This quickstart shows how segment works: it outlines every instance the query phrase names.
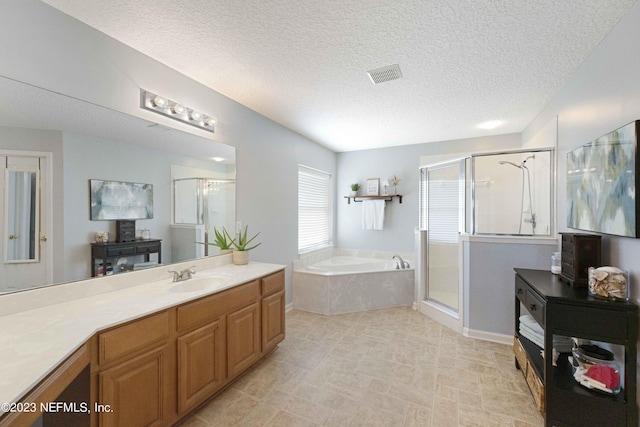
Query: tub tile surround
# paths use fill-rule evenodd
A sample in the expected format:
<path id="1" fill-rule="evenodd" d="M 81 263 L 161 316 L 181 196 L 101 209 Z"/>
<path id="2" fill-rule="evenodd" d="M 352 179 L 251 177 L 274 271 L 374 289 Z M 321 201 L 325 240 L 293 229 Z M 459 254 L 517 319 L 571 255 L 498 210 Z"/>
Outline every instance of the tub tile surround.
<path id="1" fill-rule="evenodd" d="M 331 273 L 325 274 L 309 271 L 306 267 L 336 256 L 345 256 L 363 258 L 370 258 L 390 261 L 393 255 L 399 255 L 413 266 L 413 253 L 396 253 L 366 250 L 338 249 L 330 248 L 299 256 L 300 260 L 294 261 L 293 282 L 293 305 L 295 309 L 330 315 L 354 312 L 386 307 L 412 305 L 414 297 L 415 269 L 368 272 L 360 272 L 353 274 L 341 274 Z"/>
<path id="2" fill-rule="evenodd" d="M 287 314 L 287 337 L 275 352 L 249 371 L 228 389 L 212 400 L 184 422 L 183 427 L 222 426 L 279 426 L 495 426 L 528 427 L 544 425 L 521 373 L 514 368 L 512 347 L 465 337 L 406 307 L 394 307 L 369 311 L 329 316 L 294 310 Z"/>
<path id="3" fill-rule="evenodd" d="M 252 262 L 241 267 L 231 264 L 231 254 L 218 257 L 210 258 L 106 277 L 5 295 L 0 298 L 0 328 L 3 332 L 0 336 L 0 402 L 15 402 L 51 372 L 86 341 L 98 331 L 210 294 L 215 293 L 275 272 L 285 267 L 281 265 Z M 183 269 L 194 265 L 197 272 L 194 277 L 223 276 L 228 280 L 205 289 L 188 292 L 175 292 L 168 270 Z"/>

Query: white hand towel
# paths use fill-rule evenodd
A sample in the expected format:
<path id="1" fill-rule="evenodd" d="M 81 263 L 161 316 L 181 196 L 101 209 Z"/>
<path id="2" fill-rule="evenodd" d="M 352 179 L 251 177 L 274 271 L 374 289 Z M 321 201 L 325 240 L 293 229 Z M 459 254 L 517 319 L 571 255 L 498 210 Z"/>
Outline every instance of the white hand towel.
<path id="1" fill-rule="evenodd" d="M 381 200 L 363 200 L 362 217 L 362 225 L 363 229 L 368 230 L 383 230 L 385 204 L 385 200 L 379 199 Z"/>

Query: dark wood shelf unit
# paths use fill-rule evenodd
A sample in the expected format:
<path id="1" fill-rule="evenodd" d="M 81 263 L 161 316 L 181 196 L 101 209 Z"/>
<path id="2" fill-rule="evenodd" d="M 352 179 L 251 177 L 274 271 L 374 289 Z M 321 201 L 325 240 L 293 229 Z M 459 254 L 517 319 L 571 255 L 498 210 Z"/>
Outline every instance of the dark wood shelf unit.
<path id="1" fill-rule="evenodd" d="M 354 202 L 360 203 L 364 200 L 369 200 L 382 199 L 386 201 L 393 201 L 393 197 L 398 197 L 400 205 L 402 201 L 403 196 L 398 194 L 394 194 L 393 195 L 389 195 L 367 196 L 343 196 L 348 200 L 348 204 L 350 204 L 352 198 Z M 356 199 L 361 199 L 359 200 Z"/>
<path id="2" fill-rule="evenodd" d="M 96 261 L 102 260 L 105 268 L 108 260 L 112 259 L 116 260 L 121 257 L 144 255 L 145 262 L 149 262 L 151 254 L 157 253 L 158 261 L 159 265 L 161 262 L 161 239 L 147 239 L 145 240 L 138 240 L 131 242 L 97 242 L 91 243 L 91 276 L 96 277 Z"/>
<path id="3" fill-rule="evenodd" d="M 571 287 L 557 276 L 548 271 L 515 268 L 515 333 L 543 386 L 545 426 L 574 426 L 593 425 L 638 426 L 638 408 L 636 400 L 636 371 L 638 328 L 638 306 L 630 301 L 611 301 L 589 296 L 586 288 Z M 553 335 L 580 338 L 620 346 L 624 349 L 624 360 L 616 360 L 624 370 L 623 387 L 619 393 L 610 395 L 599 391 L 586 389 L 575 381 L 567 353 L 560 353 L 556 368 L 552 364 Z M 544 330 L 544 358 L 540 357 L 540 348 L 518 334 L 521 305 L 535 318 Z"/>

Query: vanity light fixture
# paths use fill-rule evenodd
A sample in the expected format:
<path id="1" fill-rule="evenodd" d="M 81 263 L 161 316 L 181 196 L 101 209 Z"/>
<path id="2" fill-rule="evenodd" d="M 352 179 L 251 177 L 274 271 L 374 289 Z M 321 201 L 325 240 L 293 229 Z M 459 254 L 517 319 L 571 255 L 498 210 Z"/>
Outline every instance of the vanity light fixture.
<path id="1" fill-rule="evenodd" d="M 140 93 L 140 103 L 141 108 L 161 114 L 165 116 L 199 128 L 205 130 L 215 133 L 215 129 L 217 122 L 215 118 L 211 116 L 203 114 L 193 109 L 186 107 L 179 103 L 145 90 L 141 88 Z"/>

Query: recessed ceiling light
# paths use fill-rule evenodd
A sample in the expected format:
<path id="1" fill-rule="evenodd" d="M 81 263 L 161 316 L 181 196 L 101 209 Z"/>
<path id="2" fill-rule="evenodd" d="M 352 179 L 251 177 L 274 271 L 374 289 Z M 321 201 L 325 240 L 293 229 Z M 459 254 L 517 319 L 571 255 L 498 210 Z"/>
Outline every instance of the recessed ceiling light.
<path id="1" fill-rule="evenodd" d="M 492 121 L 487 121 L 479 124 L 477 127 L 483 129 L 489 130 L 494 129 L 500 126 L 505 123 L 501 120 L 490 120 Z"/>
<path id="2" fill-rule="evenodd" d="M 211 159 L 217 162 L 221 162 L 225 160 L 223 157 L 212 157 Z"/>

